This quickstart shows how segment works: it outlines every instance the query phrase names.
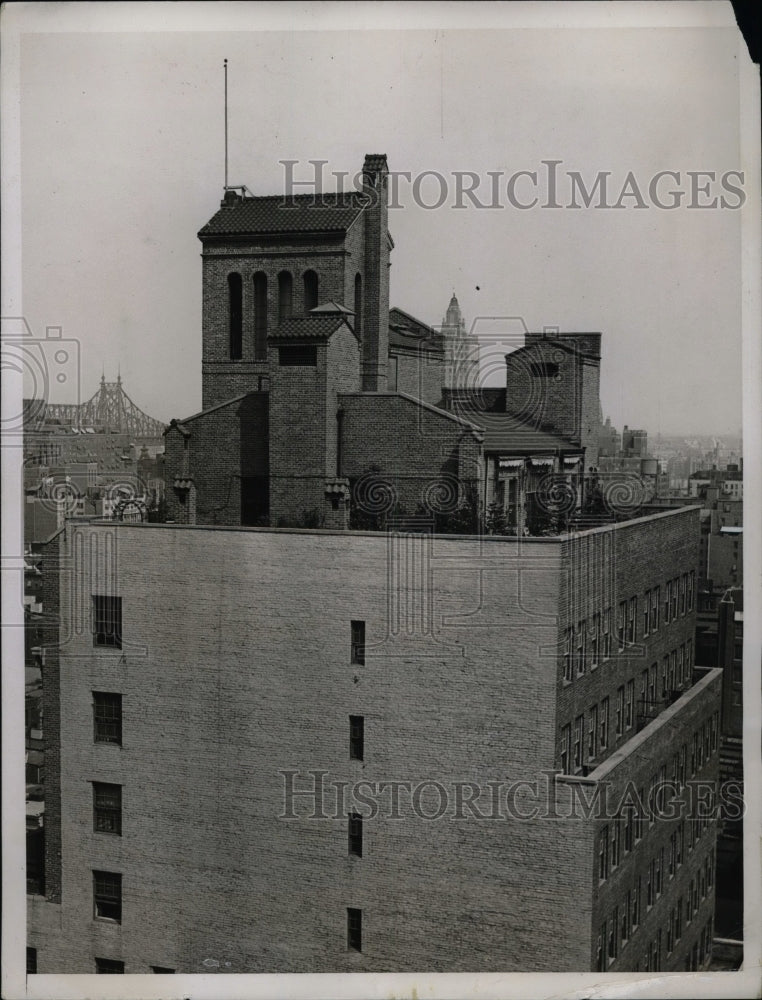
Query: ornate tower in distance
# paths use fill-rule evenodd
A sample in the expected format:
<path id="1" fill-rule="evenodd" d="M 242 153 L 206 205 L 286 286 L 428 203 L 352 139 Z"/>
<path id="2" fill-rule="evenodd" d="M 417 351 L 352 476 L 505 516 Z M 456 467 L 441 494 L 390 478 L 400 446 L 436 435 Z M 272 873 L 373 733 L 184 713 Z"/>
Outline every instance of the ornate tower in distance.
<path id="1" fill-rule="evenodd" d="M 453 292 L 441 328 L 445 349 L 445 388 L 476 388 L 479 380 L 479 348 L 478 341 L 467 333 L 466 326 L 457 298 Z"/>

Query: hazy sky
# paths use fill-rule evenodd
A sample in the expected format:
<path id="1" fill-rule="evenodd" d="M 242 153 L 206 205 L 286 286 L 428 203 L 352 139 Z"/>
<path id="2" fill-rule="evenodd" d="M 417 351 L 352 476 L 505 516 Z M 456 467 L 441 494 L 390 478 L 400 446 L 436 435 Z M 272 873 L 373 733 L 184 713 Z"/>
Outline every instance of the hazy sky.
<path id="1" fill-rule="evenodd" d="M 257 6 L 241 5 L 246 31 L 142 32 L 141 5 L 132 5 L 135 32 L 35 32 L 20 39 L 23 313 L 38 336 L 51 324 L 81 343 L 82 399 L 94 393 L 102 370 L 113 379 L 119 364 L 128 392 L 143 410 L 166 421 L 200 409 L 201 265 L 197 232 L 219 206 L 223 182 L 223 57 L 229 60 L 230 180 L 263 195 L 283 190 L 282 159 L 299 159 L 298 177 L 310 176 L 309 159 L 328 160 L 326 170 L 357 172 L 366 152 L 385 152 L 394 171 L 437 171 L 448 181 L 446 205 L 429 211 L 414 204 L 410 184 L 400 182 L 400 209 L 392 210 L 391 301 L 425 321 L 439 324 L 454 289 L 469 323 L 479 316 L 521 317 L 534 330 L 546 325 L 603 332 L 602 406 L 615 423 L 668 432 L 735 433 L 741 426 L 741 211 L 690 208 L 690 171 L 715 171 L 717 180 L 699 202 L 724 194 L 719 175 L 741 169 L 738 84 L 739 34 L 735 28 L 483 29 L 475 16 L 473 28 L 259 31 Z M 558 202 L 569 204 L 568 171 L 578 171 L 589 188 L 599 171 L 610 171 L 609 200 L 615 203 L 630 170 L 649 207 L 637 209 L 631 196 L 620 209 L 539 207 L 548 199 L 543 160 L 560 160 Z M 480 199 L 489 201 L 489 171 L 501 171 L 499 208 L 455 208 L 454 170 L 473 171 L 481 178 Z M 538 171 L 539 206 L 520 211 L 506 197 L 507 178 L 518 171 Z M 658 187 L 664 201 L 672 189 L 686 191 L 682 208 L 654 208 L 647 189 L 655 172 L 678 171 Z M 516 197 L 529 202 L 531 183 L 525 176 L 516 184 Z M 432 203 L 440 189 L 427 182 L 420 191 Z M 406 23 L 390 4 L 388 28 Z M 427 5 L 434 25 L 437 6 Z"/>

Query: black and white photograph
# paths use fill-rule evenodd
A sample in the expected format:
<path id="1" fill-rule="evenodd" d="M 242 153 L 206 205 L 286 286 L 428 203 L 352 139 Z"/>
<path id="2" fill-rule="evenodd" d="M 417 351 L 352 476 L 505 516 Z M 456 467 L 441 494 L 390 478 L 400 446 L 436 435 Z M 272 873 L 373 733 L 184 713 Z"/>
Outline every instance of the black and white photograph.
<path id="1" fill-rule="evenodd" d="M 755 997 L 760 981 L 760 512 L 762 508 L 759 71 L 731 3 L 9 3 L 2 8 L 3 994 L 12 1000 L 141 998 Z"/>

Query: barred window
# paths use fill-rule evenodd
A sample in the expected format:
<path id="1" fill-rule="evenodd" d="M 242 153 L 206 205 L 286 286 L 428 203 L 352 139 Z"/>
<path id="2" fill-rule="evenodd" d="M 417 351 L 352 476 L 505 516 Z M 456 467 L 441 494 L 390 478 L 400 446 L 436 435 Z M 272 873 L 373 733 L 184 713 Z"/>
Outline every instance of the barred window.
<path id="1" fill-rule="evenodd" d="M 122 598 L 118 597 L 102 595 L 93 595 L 92 599 L 93 609 L 93 629 L 94 645 L 122 649 Z"/>
<path id="2" fill-rule="evenodd" d="M 94 831 L 122 835 L 122 786 L 117 784 L 93 782 L 93 801 Z"/>
<path id="3" fill-rule="evenodd" d="M 122 694 L 103 692 L 93 692 L 94 742 L 122 744 Z"/>
<path id="4" fill-rule="evenodd" d="M 93 870 L 94 917 L 105 918 L 121 923 L 122 911 L 122 875 L 117 873 Z"/>

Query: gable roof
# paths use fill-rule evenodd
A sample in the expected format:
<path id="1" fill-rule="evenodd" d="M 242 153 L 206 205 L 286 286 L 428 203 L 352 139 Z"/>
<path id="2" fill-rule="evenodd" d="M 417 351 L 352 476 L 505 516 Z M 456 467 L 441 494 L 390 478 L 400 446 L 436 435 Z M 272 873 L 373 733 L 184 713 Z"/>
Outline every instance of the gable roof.
<path id="1" fill-rule="evenodd" d="M 230 204 L 224 204 L 198 233 L 200 239 L 213 236 L 298 232 L 346 231 L 363 210 L 363 197 L 361 192 L 351 192 L 328 194 L 279 195 L 242 198 Z"/>
<path id="2" fill-rule="evenodd" d="M 396 306 L 389 309 L 389 347 L 404 347 L 416 349 L 423 344 L 428 349 L 443 349 L 443 338 L 441 333 Z"/>

